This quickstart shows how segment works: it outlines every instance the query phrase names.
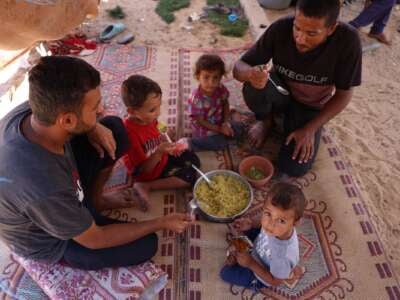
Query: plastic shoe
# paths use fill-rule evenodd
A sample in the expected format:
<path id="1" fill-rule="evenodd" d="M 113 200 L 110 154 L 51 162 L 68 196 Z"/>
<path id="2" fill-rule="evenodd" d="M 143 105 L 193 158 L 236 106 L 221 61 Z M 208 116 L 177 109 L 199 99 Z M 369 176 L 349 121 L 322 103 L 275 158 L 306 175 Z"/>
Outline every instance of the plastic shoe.
<path id="1" fill-rule="evenodd" d="M 134 36 L 132 33 L 128 33 L 122 36 L 123 37 L 118 38 L 117 43 L 120 44 L 127 44 L 134 40 L 135 37 Z"/>
<path id="2" fill-rule="evenodd" d="M 126 29 L 126 26 L 122 23 L 117 23 L 109 25 L 101 32 L 100 36 L 100 40 L 108 40 L 112 38 Z"/>

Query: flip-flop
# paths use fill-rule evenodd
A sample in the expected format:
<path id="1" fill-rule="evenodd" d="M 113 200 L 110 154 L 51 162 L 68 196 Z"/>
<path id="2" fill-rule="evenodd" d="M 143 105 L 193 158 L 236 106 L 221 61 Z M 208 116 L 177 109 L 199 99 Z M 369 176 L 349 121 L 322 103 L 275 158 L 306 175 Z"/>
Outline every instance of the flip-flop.
<path id="1" fill-rule="evenodd" d="M 122 23 L 116 23 L 109 25 L 101 32 L 100 36 L 100 40 L 108 40 L 112 38 L 126 29 L 126 26 Z"/>
<path id="2" fill-rule="evenodd" d="M 117 43 L 120 44 L 127 44 L 134 40 L 135 36 L 131 33 L 128 33 L 124 35 L 117 40 Z"/>

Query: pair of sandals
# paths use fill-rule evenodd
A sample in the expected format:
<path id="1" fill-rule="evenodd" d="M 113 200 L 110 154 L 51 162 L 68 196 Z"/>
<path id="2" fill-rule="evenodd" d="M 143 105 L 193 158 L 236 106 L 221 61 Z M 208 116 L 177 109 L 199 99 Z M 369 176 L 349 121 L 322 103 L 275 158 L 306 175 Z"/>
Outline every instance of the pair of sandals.
<path id="1" fill-rule="evenodd" d="M 99 39 L 101 42 L 105 42 L 110 40 L 114 37 L 122 32 L 126 29 L 126 26 L 122 23 L 115 23 L 107 26 L 100 34 Z M 131 33 L 127 33 L 118 39 L 117 42 L 119 44 L 127 44 L 134 40 L 134 35 Z"/>

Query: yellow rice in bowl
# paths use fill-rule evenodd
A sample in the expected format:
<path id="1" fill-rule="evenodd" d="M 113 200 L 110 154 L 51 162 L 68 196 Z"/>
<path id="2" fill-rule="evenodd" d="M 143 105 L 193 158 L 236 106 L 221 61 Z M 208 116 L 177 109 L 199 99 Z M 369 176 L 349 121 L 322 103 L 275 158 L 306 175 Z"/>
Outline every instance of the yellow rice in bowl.
<path id="1" fill-rule="evenodd" d="M 248 187 L 236 177 L 225 175 L 216 175 L 211 178 L 212 186 L 212 190 L 204 180 L 198 184 L 194 193 L 200 207 L 203 211 L 210 215 L 218 217 L 231 217 L 241 212 L 248 204 L 250 200 L 250 193 Z"/>

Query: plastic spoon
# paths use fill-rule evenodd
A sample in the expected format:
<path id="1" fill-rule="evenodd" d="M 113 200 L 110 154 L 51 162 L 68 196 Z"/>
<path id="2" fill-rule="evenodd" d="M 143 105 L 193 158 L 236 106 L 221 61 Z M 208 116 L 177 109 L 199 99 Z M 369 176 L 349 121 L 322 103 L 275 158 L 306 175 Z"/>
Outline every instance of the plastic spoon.
<path id="1" fill-rule="evenodd" d="M 167 132 L 166 132 L 164 133 L 163 133 L 169 143 L 173 143 L 172 139 L 170 138 Z"/>

